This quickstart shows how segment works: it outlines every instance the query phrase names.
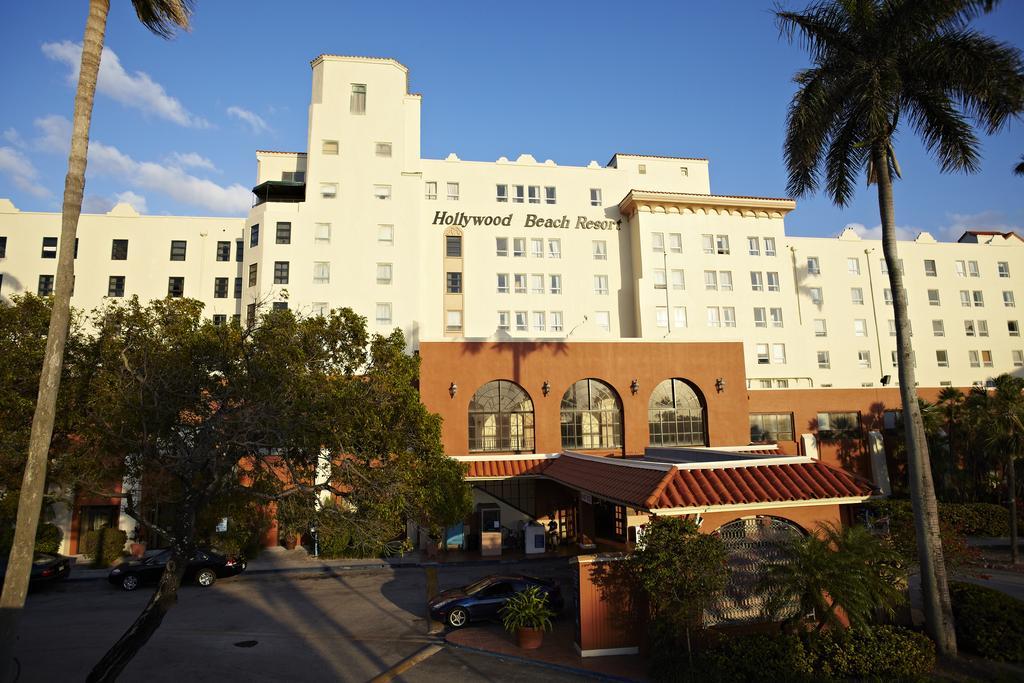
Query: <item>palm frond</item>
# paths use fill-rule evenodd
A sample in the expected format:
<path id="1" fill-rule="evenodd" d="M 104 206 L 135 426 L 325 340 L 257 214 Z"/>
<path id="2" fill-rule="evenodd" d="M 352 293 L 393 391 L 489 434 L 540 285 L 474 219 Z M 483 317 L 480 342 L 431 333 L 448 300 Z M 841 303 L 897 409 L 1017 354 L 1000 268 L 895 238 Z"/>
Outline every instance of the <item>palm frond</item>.
<path id="1" fill-rule="evenodd" d="M 857 177 L 865 166 L 868 159 L 869 149 L 863 143 L 865 132 L 860 110 L 850 105 L 844 113 L 837 130 L 830 143 L 826 160 L 826 185 L 827 191 L 833 202 L 839 206 L 846 206 L 853 200 Z"/>
<path id="2" fill-rule="evenodd" d="M 164 38 L 171 38 L 178 29 L 190 30 L 190 18 L 194 4 L 194 0 L 132 0 L 139 21 L 155 34 Z"/>
<path id="3" fill-rule="evenodd" d="M 781 36 L 791 43 L 796 42 L 805 49 L 817 60 L 828 53 L 852 48 L 847 30 L 848 18 L 841 3 L 820 2 L 810 6 L 802 13 L 783 10 L 780 5 L 776 4 L 775 12 L 777 25 Z"/>
<path id="4" fill-rule="evenodd" d="M 907 84 L 904 108 L 908 113 L 913 128 L 922 139 L 927 150 L 935 156 L 943 172 L 959 171 L 976 172 L 979 167 L 979 142 L 968 122 L 954 106 L 944 91 L 928 82 Z"/>
<path id="5" fill-rule="evenodd" d="M 1014 168 L 1014 174 L 1024 176 L 1024 155 L 1022 155 L 1021 160 Z"/>

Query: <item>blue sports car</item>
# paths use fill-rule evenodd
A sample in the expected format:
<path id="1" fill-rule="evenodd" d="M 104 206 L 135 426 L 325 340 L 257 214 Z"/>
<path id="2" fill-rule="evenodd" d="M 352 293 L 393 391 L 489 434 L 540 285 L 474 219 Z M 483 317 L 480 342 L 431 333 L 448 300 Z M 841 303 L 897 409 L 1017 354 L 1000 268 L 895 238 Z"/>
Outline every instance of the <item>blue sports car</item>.
<path id="1" fill-rule="evenodd" d="M 432 619 L 444 623 L 453 628 L 459 628 L 470 622 L 491 619 L 499 616 L 499 612 L 511 596 L 535 585 L 547 596 L 549 605 L 556 613 L 561 611 L 564 605 L 559 585 L 554 580 L 518 575 L 490 575 L 464 587 L 443 591 L 429 602 L 429 612 Z"/>

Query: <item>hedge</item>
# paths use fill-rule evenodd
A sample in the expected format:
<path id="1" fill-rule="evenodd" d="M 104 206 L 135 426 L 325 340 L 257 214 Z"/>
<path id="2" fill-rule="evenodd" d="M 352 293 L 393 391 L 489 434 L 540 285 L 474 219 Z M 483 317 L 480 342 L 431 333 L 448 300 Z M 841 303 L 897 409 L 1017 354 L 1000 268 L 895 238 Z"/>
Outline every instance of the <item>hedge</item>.
<path id="1" fill-rule="evenodd" d="M 81 540 L 81 553 L 92 558 L 93 565 L 97 567 L 104 567 L 109 566 L 120 559 L 123 555 L 124 548 L 127 541 L 127 533 L 123 530 L 106 527 L 102 529 L 87 532 Z"/>
<path id="2" fill-rule="evenodd" d="M 938 506 L 940 522 L 957 533 L 969 536 L 1003 537 L 1009 535 L 1009 510 L 1005 507 L 990 503 L 947 503 L 939 502 Z M 890 499 L 871 503 L 867 506 L 876 511 L 876 514 L 885 515 L 895 518 L 912 518 L 912 507 L 909 500 L 899 499 Z"/>
<path id="3" fill-rule="evenodd" d="M 48 523 L 40 523 L 37 528 L 35 548 L 35 552 L 41 552 L 55 554 L 59 552 L 63 534 L 58 526 Z M 1 524 L 0 529 L 0 554 L 7 555 L 12 547 L 14 535 L 14 524 Z"/>
<path id="4" fill-rule="evenodd" d="M 933 642 L 924 635 L 898 627 L 880 626 L 868 629 L 854 629 L 797 635 L 765 634 L 732 638 L 719 646 L 694 655 L 693 669 L 689 666 L 685 648 L 663 649 L 652 643 L 651 678 L 656 681 L 730 683 L 769 681 L 785 681 L 802 682 L 837 680 L 924 680 L 935 665 L 935 650 Z"/>
<path id="5" fill-rule="evenodd" d="M 954 581 L 950 587 L 958 645 L 963 649 L 989 659 L 1019 663 L 1024 661 L 1024 603 L 992 588 Z"/>

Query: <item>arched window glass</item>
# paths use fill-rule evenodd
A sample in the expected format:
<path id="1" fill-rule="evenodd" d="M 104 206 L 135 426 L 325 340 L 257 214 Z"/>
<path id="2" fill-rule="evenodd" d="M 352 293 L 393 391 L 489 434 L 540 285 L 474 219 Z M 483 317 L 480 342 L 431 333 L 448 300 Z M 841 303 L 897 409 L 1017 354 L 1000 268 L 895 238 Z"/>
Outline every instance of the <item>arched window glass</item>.
<path id="1" fill-rule="evenodd" d="M 588 449 L 617 448 L 622 446 L 622 411 L 617 393 L 608 385 L 596 379 L 584 379 L 573 384 L 564 394 L 561 403 L 561 442 L 563 448 Z"/>
<path id="2" fill-rule="evenodd" d="M 704 410 L 700 399 L 692 387 L 681 379 L 667 379 L 660 383 L 653 392 L 649 404 L 649 430 L 651 446 L 706 446 L 704 415 Z"/>
<path id="3" fill-rule="evenodd" d="M 470 400 L 468 418 L 469 452 L 521 452 L 534 450 L 534 410 L 532 401 L 527 393 L 515 383 L 504 380 L 496 380 L 483 385 Z"/>

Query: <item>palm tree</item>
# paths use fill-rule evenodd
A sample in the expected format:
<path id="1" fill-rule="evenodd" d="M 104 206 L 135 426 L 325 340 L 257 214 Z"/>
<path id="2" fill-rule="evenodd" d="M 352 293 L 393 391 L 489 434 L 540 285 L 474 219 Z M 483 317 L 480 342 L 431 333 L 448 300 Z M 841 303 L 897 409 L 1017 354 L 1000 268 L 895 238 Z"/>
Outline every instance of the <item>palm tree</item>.
<path id="1" fill-rule="evenodd" d="M 1024 155 L 1022 155 L 1021 160 L 1014 168 L 1014 174 L 1024 176 Z"/>
<path id="2" fill-rule="evenodd" d="M 80 73 L 75 99 L 72 133 L 62 208 L 62 223 L 55 292 L 35 411 L 32 424 L 29 448 L 20 494 L 15 535 L 0 601 L 0 679 L 8 681 L 16 638 L 18 621 L 25 602 L 34 543 L 45 486 L 47 462 L 52 435 L 64 353 L 70 321 L 70 304 L 74 275 L 74 246 L 83 197 L 91 117 L 104 40 L 110 0 L 90 0 L 83 41 Z M 138 18 L 149 30 L 164 38 L 171 37 L 177 27 L 188 29 L 193 0 L 131 0 Z"/>
<path id="3" fill-rule="evenodd" d="M 1003 374 L 994 379 L 994 390 L 989 394 L 986 415 L 988 441 L 997 454 L 1001 454 L 1006 478 L 1008 495 L 1010 541 L 1012 564 L 1020 564 L 1017 531 L 1016 489 L 1016 460 L 1024 450 L 1024 378 Z"/>
<path id="4" fill-rule="evenodd" d="M 976 171 L 979 166 L 978 141 L 969 122 L 971 118 L 991 134 L 1024 108 L 1022 61 L 1019 51 L 967 28 L 971 19 L 995 5 L 995 0 L 822 0 L 799 12 L 776 10 L 781 33 L 791 42 L 796 36 L 811 55 L 813 65 L 794 76 L 799 87 L 788 112 L 785 150 L 791 194 L 801 196 L 814 192 L 823 180 L 830 198 L 841 207 L 852 199 L 857 178 L 865 170 L 868 182 L 877 185 L 884 254 L 892 290 L 897 331 L 898 373 L 904 416 L 911 491 L 919 551 L 927 628 L 942 654 L 956 654 L 952 614 L 939 535 L 938 517 L 925 434 L 917 401 L 906 297 L 897 254 L 892 179 L 900 174 L 893 148 L 900 123 L 909 124 L 937 159 L 943 171 Z"/>

